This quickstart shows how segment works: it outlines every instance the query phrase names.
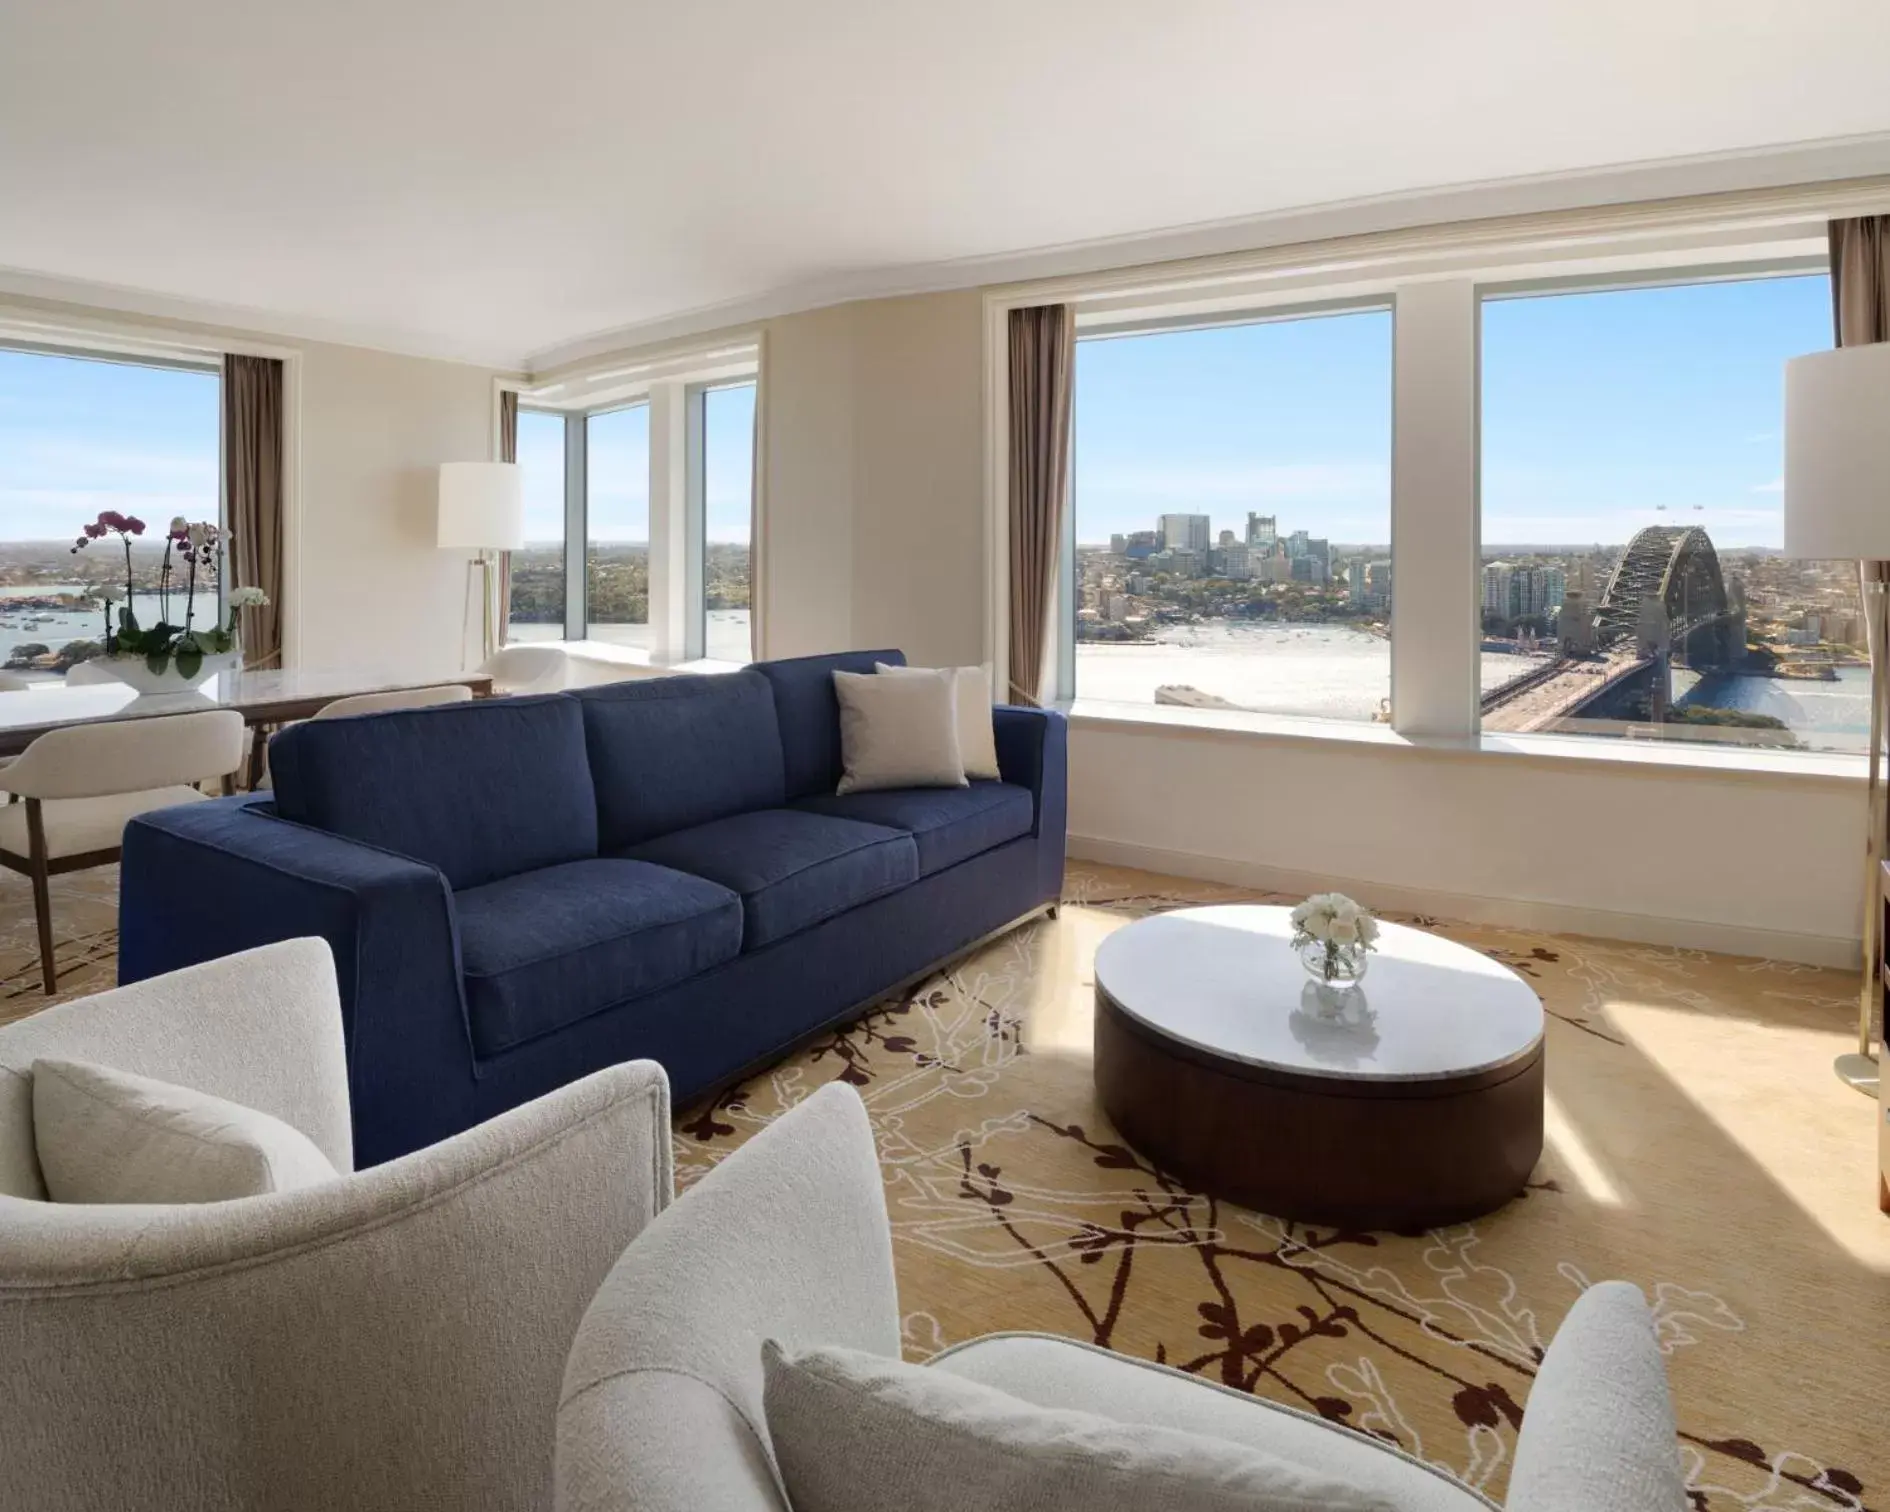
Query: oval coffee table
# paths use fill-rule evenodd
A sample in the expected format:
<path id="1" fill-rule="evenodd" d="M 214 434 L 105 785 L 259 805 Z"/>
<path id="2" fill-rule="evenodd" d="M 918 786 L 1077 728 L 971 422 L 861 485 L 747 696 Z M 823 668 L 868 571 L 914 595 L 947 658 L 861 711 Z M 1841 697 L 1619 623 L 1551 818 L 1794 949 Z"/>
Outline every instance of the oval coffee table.
<path id="1" fill-rule="evenodd" d="M 1518 975 L 1474 950 L 1412 928 L 1384 923 L 1366 978 L 1334 1008 L 1326 1005 L 1290 947 L 1291 923 L 1286 908 L 1238 905 L 1187 909 L 1139 920 L 1110 935 L 1096 954 L 1095 1080 L 1104 1108 L 1122 1134 L 1160 1167 L 1201 1190 L 1279 1217 L 1364 1228 L 1421 1229 L 1465 1220 L 1497 1208 L 1522 1188 L 1540 1156 L 1543 1139 L 1543 1011 L 1535 993 Z"/>

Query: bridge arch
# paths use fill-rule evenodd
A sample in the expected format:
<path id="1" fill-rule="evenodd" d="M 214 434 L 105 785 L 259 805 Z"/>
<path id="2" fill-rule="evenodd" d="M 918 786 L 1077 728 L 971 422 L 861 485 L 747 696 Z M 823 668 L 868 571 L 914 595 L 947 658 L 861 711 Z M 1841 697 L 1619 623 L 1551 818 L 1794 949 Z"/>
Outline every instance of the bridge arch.
<path id="1" fill-rule="evenodd" d="M 1629 640 L 1639 633 L 1649 600 L 1662 606 L 1676 655 L 1695 665 L 1725 665 L 1744 654 L 1743 631 L 1728 594 L 1717 552 L 1708 534 L 1699 527 L 1649 526 L 1636 533 L 1619 559 L 1596 608 L 1597 640 L 1605 644 Z"/>

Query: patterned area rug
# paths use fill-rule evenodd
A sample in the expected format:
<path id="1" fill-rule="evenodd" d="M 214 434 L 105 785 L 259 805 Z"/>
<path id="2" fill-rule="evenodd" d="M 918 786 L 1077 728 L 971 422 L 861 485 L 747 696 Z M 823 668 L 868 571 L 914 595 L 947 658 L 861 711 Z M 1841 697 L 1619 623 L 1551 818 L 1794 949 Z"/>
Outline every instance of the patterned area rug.
<path id="1" fill-rule="evenodd" d="M 1582 1287 L 1615 1276 L 1639 1283 L 1652 1303 L 1673 1384 L 1694 1505 L 1711 1511 L 1890 1508 L 1890 1221 L 1876 1211 L 1872 1105 L 1836 1082 L 1829 1062 L 1846 1044 L 1856 979 L 1843 973 L 1699 953 L 1400 918 L 1484 950 L 1526 976 L 1548 1007 L 1548 1147 L 1525 1195 L 1476 1224 L 1416 1234 L 1358 1233 L 1284 1222 L 1191 1192 L 1119 1142 L 1095 1102 L 1089 1067 L 1094 947 L 1108 931 L 1154 910 L 1264 895 L 1079 864 L 1071 868 L 1062 918 L 1015 932 L 891 1006 L 678 1121 L 679 1181 L 690 1182 L 815 1088 L 836 1077 L 859 1088 L 876 1126 L 895 1241 L 907 1353 L 915 1359 L 988 1331 L 1032 1328 L 1143 1356 L 1383 1436 L 1501 1500 L 1528 1390 L 1547 1342 Z"/>
<path id="2" fill-rule="evenodd" d="M 1019 929 L 889 1006 L 677 1122 L 679 1180 L 686 1185 L 819 1085 L 841 1078 L 862 1091 L 878 1133 L 911 1358 L 993 1330 L 1041 1329 L 1157 1360 L 1387 1438 L 1501 1500 L 1529 1387 L 1545 1346 L 1581 1288 L 1612 1276 L 1637 1282 L 1653 1304 L 1674 1390 L 1694 1505 L 1703 1512 L 1890 1512 L 1890 1221 L 1876 1212 L 1872 1104 L 1836 1083 L 1829 1061 L 1848 1044 L 1855 977 L 1781 963 L 1397 917 L 1479 948 L 1524 974 L 1548 1009 L 1548 1149 L 1524 1196 L 1487 1220 L 1423 1234 L 1355 1233 L 1283 1222 L 1187 1190 L 1119 1142 L 1095 1102 L 1089 1071 L 1094 949 L 1108 931 L 1158 909 L 1266 895 L 1076 864 L 1061 919 Z M 116 872 L 110 869 L 55 880 L 60 998 L 112 985 Z M 0 1021 L 42 1008 L 26 880 L 0 872 Z"/>

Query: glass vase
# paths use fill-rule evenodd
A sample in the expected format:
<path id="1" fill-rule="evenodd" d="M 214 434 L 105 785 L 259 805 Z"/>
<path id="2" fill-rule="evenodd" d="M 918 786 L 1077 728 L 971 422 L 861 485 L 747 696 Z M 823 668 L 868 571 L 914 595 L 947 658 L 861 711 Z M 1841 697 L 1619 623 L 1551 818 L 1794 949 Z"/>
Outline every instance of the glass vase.
<path id="1" fill-rule="evenodd" d="M 1341 944 L 1308 938 L 1295 944 L 1295 952 L 1307 974 L 1317 982 L 1330 986 L 1343 987 L 1361 980 L 1368 970 L 1370 953 L 1362 943 Z"/>

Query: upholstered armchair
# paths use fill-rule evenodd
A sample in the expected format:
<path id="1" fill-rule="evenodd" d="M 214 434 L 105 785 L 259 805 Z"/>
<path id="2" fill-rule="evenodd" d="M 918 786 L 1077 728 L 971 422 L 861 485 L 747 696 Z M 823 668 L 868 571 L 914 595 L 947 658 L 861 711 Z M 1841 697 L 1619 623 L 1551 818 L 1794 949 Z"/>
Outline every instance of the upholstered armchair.
<path id="1" fill-rule="evenodd" d="M 645 1231 L 615 1267 L 583 1320 L 567 1367 L 557 1429 L 557 1512 L 789 1512 L 778 1486 L 762 1401 L 761 1342 L 773 1337 L 791 1351 L 830 1345 L 897 1358 L 902 1334 L 882 1180 L 865 1108 L 851 1087 L 825 1087 L 723 1161 Z M 1531 1390 L 1508 1491 L 1509 1512 L 1685 1512 L 1687 1500 L 1661 1356 L 1644 1300 L 1633 1286 L 1609 1282 L 1585 1292 L 1565 1321 Z M 1358 1486 L 1404 1512 L 1491 1512 L 1494 1504 L 1453 1478 L 1373 1437 L 1162 1367 L 1064 1339 L 1010 1332 L 968 1341 L 932 1359 L 931 1368 L 960 1375 L 1041 1407 L 1072 1409 L 1231 1440 Z"/>
<path id="2" fill-rule="evenodd" d="M 668 1088 L 660 1067 L 644 1061 L 599 1072 L 432 1147 L 319 1186 L 241 1200 L 180 1206 L 63 1206 L 45 1201 L 32 1132 L 31 1066 L 37 1057 L 89 1060 L 256 1107 L 297 1127 L 343 1172 L 352 1171 L 348 1085 L 335 974 L 324 942 L 294 939 L 63 1005 L 0 1029 L 0 1503 L 45 1512 L 103 1508 L 284 1509 L 541 1509 L 550 1503 L 553 1427 L 561 1369 L 582 1311 L 616 1258 L 670 1197 Z"/>

